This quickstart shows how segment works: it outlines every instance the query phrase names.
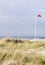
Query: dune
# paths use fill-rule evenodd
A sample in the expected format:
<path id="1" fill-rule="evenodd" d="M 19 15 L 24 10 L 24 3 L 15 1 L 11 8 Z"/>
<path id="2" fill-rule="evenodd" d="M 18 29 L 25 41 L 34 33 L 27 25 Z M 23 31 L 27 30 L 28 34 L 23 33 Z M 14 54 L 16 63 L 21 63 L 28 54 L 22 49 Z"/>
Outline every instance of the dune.
<path id="1" fill-rule="evenodd" d="M 24 39 L 26 40 L 18 39 L 14 38 L 16 39 L 9 37 L 5 38 L 0 39 L 0 65 L 45 65 L 45 38 L 44 40 L 40 39 L 42 40 L 33 41 Z"/>

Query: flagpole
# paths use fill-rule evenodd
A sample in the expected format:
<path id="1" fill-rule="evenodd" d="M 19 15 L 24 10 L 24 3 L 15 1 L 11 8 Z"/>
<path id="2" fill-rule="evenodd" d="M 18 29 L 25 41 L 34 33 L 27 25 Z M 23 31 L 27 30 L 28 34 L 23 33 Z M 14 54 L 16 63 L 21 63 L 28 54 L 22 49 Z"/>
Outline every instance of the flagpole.
<path id="1" fill-rule="evenodd" d="M 37 19 L 36 17 L 35 26 L 35 40 L 37 37 L 37 29 L 36 31 L 37 25 Z M 39 18 L 43 17 L 39 14 L 36 16 Z"/>
<path id="2" fill-rule="evenodd" d="M 36 38 L 36 33 L 37 35 L 36 26 L 37 22 L 35 20 L 35 40 Z"/>

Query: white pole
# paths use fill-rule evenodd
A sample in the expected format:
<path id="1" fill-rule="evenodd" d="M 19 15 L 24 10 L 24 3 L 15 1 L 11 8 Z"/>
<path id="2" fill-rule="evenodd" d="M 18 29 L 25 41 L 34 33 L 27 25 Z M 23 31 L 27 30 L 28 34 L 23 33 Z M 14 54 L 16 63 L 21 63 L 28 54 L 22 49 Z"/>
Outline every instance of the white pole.
<path id="1" fill-rule="evenodd" d="M 35 40 L 37 37 L 37 29 L 36 31 L 37 27 L 37 19 L 36 17 L 35 26 Z M 38 17 L 39 18 L 43 17 L 39 14 Z"/>
<path id="2" fill-rule="evenodd" d="M 35 22 L 35 38 L 36 40 L 36 35 L 37 33 L 36 28 L 37 24 L 36 26 L 37 22 L 36 20 Z"/>

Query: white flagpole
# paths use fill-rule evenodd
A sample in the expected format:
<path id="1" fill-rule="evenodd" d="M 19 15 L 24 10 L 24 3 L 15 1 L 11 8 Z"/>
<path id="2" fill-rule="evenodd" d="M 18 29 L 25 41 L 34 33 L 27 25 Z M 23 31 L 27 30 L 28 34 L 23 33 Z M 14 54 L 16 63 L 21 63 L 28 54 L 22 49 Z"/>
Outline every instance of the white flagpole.
<path id="1" fill-rule="evenodd" d="M 35 25 L 35 40 L 37 37 L 37 29 L 36 31 L 37 27 L 37 18 L 36 18 Z M 39 14 L 37 17 L 39 18 L 43 17 Z"/>
<path id="2" fill-rule="evenodd" d="M 35 38 L 36 40 L 36 35 L 37 33 L 36 28 L 37 24 L 36 26 L 37 22 L 36 20 L 35 22 Z"/>

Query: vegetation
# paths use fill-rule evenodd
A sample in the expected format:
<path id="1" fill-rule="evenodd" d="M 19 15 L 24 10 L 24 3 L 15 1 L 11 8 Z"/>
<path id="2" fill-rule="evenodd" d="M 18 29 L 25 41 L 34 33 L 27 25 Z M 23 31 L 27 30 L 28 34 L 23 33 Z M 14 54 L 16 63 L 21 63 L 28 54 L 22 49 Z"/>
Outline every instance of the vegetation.
<path id="1" fill-rule="evenodd" d="M 28 40 L 19 40 L 11 38 L 3 38 L 5 39 L 0 39 L 0 65 L 45 65 L 45 40 L 34 41 Z"/>

